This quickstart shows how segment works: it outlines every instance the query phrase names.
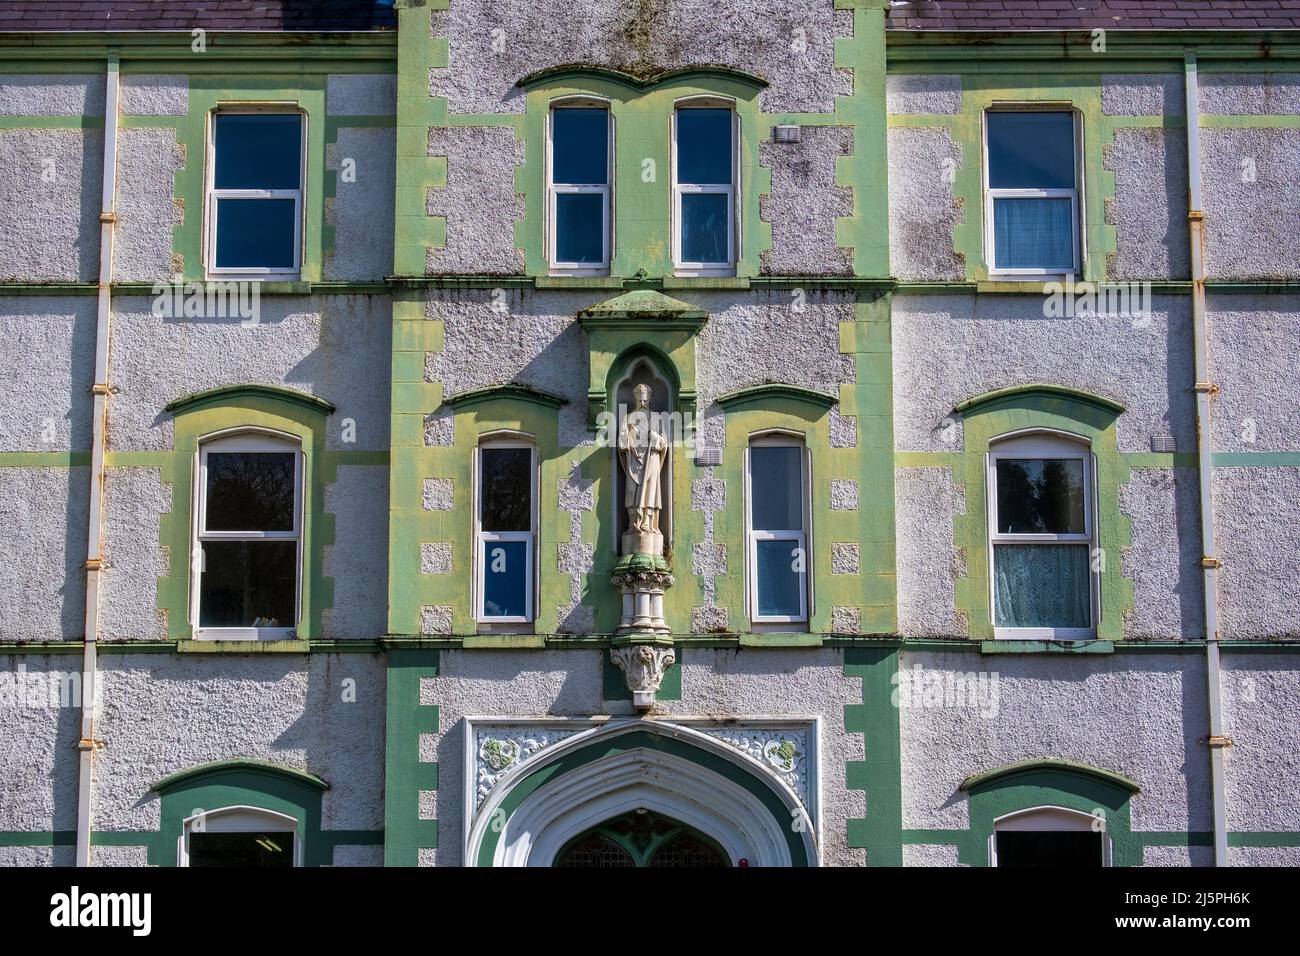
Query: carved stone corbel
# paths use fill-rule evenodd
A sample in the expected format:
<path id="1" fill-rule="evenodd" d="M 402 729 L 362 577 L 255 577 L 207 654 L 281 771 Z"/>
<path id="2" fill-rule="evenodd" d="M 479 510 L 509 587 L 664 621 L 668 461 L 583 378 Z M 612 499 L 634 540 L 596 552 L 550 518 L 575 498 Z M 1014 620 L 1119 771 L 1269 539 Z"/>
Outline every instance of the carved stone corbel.
<path id="1" fill-rule="evenodd" d="M 667 668 L 676 661 L 674 648 L 660 645 L 637 644 L 611 648 L 610 653 L 612 662 L 623 672 L 627 685 L 633 696 L 634 707 L 639 710 L 647 710 L 653 706 Z"/>

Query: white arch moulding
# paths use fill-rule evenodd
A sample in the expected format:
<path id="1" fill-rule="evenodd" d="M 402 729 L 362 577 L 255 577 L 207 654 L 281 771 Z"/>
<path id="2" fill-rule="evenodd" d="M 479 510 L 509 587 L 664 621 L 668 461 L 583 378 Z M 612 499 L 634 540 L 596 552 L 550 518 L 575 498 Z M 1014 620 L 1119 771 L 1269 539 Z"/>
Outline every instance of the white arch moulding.
<path id="1" fill-rule="evenodd" d="M 787 784 L 757 760 L 699 731 L 661 720 L 616 719 L 561 741 L 507 774 L 493 789 L 467 827 L 463 865 L 476 866 L 489 833 L 497 835 L 492 866 L 550 866 L 563 846 L 576 835 L 627 812 L 643 807 L 686 824 L 717 840 L 734 864 L 743 859 L 751 866 L 792 866 L 793 862 L 788 834 L 797 834 L 809 866 L 819 865 L 819 851 L 814 826 L 800 800 Z M 542 784 L 505 817 L 503 805 L 518 784 L 545 767 L 591 745 L 636 732 L 659 733 L 736 766 L 778 799 L 785 815 L 781 820 L 754 792 L 699 762 L 645 747 L 636 747 L 592 760 Z"/>

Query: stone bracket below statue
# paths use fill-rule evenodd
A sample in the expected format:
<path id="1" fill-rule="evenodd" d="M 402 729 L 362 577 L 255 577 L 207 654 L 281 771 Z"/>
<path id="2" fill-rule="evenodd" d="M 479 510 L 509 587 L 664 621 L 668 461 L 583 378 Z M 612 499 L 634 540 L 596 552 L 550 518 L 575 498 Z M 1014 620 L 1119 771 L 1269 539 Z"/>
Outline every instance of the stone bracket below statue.
<path id="1" fill-rule="evenodd" d="M 655 704 L 655 696 L 660 689 L 666 670 L 677 660 L 673 647 L 653 644 L 629 644 L 610 648 L 611 660 L 623 673 L 629 689 L 632 693 L 634 707 L 639 710 L 649 710 Z"/>

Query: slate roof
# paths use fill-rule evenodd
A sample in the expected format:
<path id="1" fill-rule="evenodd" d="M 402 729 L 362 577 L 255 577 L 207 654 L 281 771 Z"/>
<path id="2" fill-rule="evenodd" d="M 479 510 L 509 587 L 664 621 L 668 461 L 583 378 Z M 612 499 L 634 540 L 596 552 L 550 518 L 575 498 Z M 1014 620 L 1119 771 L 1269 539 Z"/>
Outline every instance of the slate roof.
<path id="1" fill-rule="evenodd" d="M 889 29 L 915 31 L 938 30 L 948 31 L 1087 30 L 1098 28 L 1133 30 L 1245 30 L 1300 29 L 1300 0 L 917 0 L 902 2 L 893 1 L 888 12 Z"/>
<path id="2" fill-rule="evenodd" d="M 213 31 L 364 31 L 396 28 L 392 0 L 0 0 L 0 31 L 15 32 L 76 31 L 189 31 L 197 27 Z"/>

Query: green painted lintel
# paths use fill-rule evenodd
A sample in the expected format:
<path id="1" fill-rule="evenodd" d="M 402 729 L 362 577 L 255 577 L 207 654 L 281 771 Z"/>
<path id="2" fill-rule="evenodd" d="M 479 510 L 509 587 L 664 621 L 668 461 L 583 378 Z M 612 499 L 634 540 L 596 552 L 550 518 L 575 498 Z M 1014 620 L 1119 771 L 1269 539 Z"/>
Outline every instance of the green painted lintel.
<path id="1" fill-rule="evenodd" d="M 460 409 L 485 402 L 497 400 L 517 400 L 527 402 L 544 407 L 557 409 L 569 403 L 566 399 L 521 383 L 507 383 L 507 384 L 470 390 L 442 398 L 444 404 L 454 409 Z"/>
<path id="2" fill-rule="evenodd" d="M 717 65 L 698 65 L 644 74 L 637 74 L 607 67 L 582 63 L 576 63 L 550 67 L 524 76 L 517 81 L 516 86 L 522 89 L 529 89 L 543 84 L 574 85 L 585 79 L 596 79 L 617 82 L 643 92 L 659 85 L 677 81 L 688 82 L 702 78 L 731 80 L 741 82 L 760 90 L 768 86 L 767 81 L 759 75 L 740 69 Z"/>
<path id="3" fill-rule="evenodd" d="M 149 791 L 163 794 L 181 784 L 219 773 L 239 771 L 291 779 L 322 791 L 330 789 L 329 783 L 319 776 L 303 770 L 268 761 L 240 758 L 209 762 L 185 769 L 167 776 L 152 785 Z"/>
<path id="4" fill-rule="evenodd" d="M 301 639 L 287 639 L 283 640 L 180 640 L 176 642 L 177 653 L 271 654 L 276 653 L 288 653 L 301 654 L 307 652 L 309 642 Z"/>
<path id="5" fill-rule="evenodd" d="M 1135 781 L 1118 773 L 1075 761 L 1058 758 L 1024 760 L 970 776 L 962 781 L 958 789 L 969 792 L 1015 775 L 1040 771 L 1057 771 L 1088 776 L 1135 794 L 1140 793 L 1140 787 Z"/>
<path id="6" fill-rule="evenodd" d="M 327 400 L 293 389 L 257 384 L 240 384 L 201 391 L 172 401 L 164 406 L 166 411 L 177 414 L 215 405 L 226 404 L 244 398 L 264 398 L 294 403 L 314 411 L 329 415 L 335 410 L 335 406 Z"/>
<path id="7" fill-rule="evenodd" d="M 1032 383 L 997 389 L 966 399 L 955 406 L 954 411 L 963 413 L 980 406 L 990 404 L 1007 398 L 1028 395 L 1044 395 L 1055 398 L 1062 398 L 1084 402 L 1116 414 L 1124 413 L 1125 409 L 1120 403 L 1097 394 L 1065 386 L 1046 383 Z"/>
<path id="8" fill-rule="evenodd" d="M 774 399 L 787 399 L 803 402 L 827 411 L 839 401 L 835 395 L 801 386 L 782 383 L 768 383 L 736 390 L 719 396 L 716 400 L 720 406 L 729 411 L 755 402 L 762 402 Z"/>

